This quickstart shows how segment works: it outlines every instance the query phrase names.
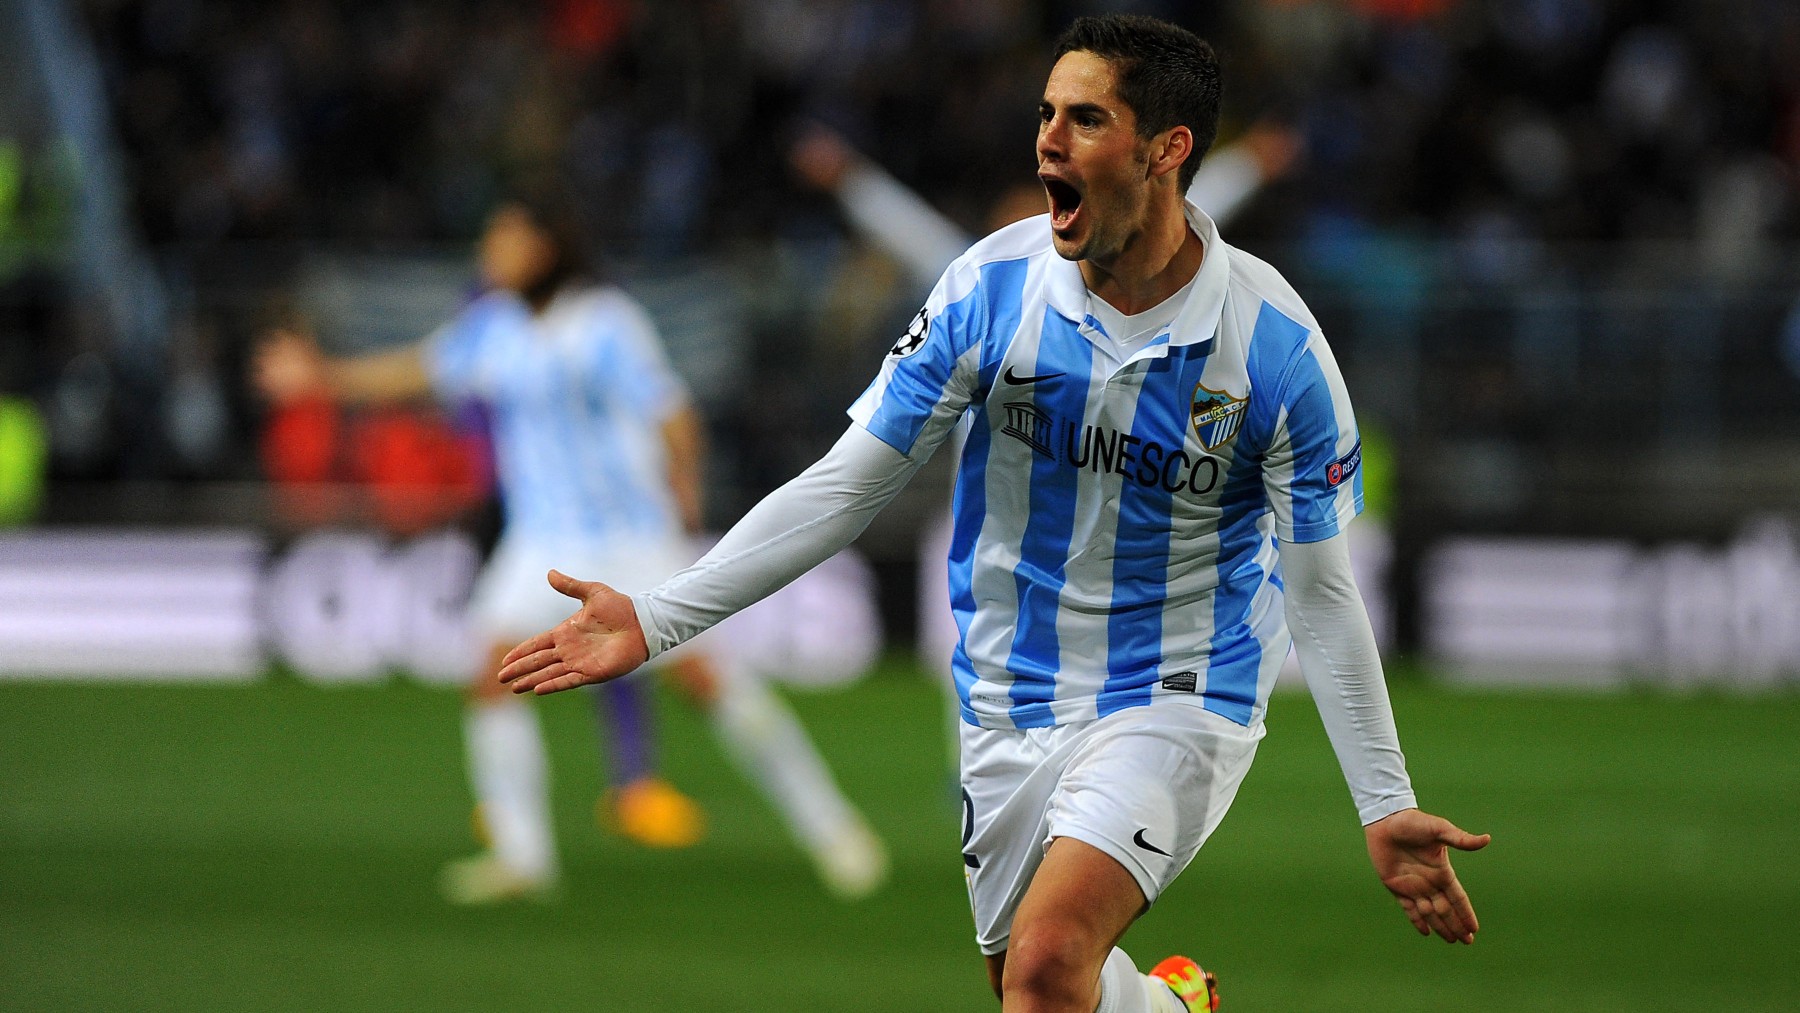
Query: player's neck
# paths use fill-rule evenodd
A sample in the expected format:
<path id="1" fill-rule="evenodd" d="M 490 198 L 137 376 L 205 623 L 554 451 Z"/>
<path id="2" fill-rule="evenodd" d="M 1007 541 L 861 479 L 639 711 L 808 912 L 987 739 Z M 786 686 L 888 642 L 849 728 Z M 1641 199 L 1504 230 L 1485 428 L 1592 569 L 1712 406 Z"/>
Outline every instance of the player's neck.
<path id="1" fill-rule="evenodd" d="M 1194 278 L 1204 260 L 1205 246 L 1188 224 L 1182 202 L 1178 201 L 1154 208 L 1149 217 L 1151 224 L 1128 240 L 1116 255 L 1103 259 L 1084 259 L 1078 263 L 1089 291 L 1125 315 L 1132 315 L 1153 308 L 1174 294 Z"/>

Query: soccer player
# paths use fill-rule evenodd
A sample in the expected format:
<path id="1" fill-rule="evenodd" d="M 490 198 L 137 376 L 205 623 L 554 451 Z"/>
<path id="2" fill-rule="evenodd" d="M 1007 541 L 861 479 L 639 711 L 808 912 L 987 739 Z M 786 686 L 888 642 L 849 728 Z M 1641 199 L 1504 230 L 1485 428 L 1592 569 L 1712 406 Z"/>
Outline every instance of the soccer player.
<path id="1" fill-rule="evenodd" d="M 495 210 L 480 241 L 480 267 L 489 289 L 433 334 L 417 343 L 363 358 L 325 359 L 310 341 L 291 333 L 264 345 L 256 365 L 259 385 L 277 401 L 322 387 L 358 403 L 438 395 L 479 398 L 490 407 L 504 518 L 501 538 L 472 595 L 471 616 L 493 647 L 471 690 L 464 730 L 471 781 L 492 851 L 446 866 L 442 887 L 454 903 L 478 904 L 546 893 L 556 884 L 557 864 L 548 803 L 547 761 L 537 718 L 493 679 L 507 646 L 569 614 L 568 601 L 544 585 L 540 576 L 551 561 L 572 559 L 633 589 L 648 589 L 686 563 L 685 537 L 700 527 L 701 426 L 643 308 L 616 287 L 596 285 L 585 276 L 572 212 L 553 190 L 512 199 Z M 729 753 L 776 804 L 832 892 L 847 898 L 863 897 L 886 879 L 885 848 L 841 792 L 790 710 L 758 679 L 694 651 L 657 659 L 682 691 L 706 710 Z M 622 831 L 644 843 L 674 846 L 693 841 L 700 815 L 690 800 L 650 774 L 640 700 L 620 698 L 625 773 L 612 803 Z"/>
<path id="2" fill-rule="evenodd" d="M 791 166 L 806 183 L 834 198 L 854 232 L 903 266 L 925 292 L 975 238 L 827 127 L 811 124 L 788 152 Z M 1303 142 L 1296 132 L 1271 120 L 1257 123 L 1233 144 L 1209 153 L 1188 186 L 1185 199 L 1199 206 L 1218 226 L 1225 226 L 1265 186 L 1285 175 L 1300 157 Z M 944 558 L 954 523 L 948 512 L 928 525 L 920 546 L 919 635 L 921 652 L 950 686 L 950 659 L 958 634 L 949 606 L 947 577 L 941 566 L 929 566 L 928 560 Z M 990 231 L 1042 213 L 1044 194 L 1041 184 L 1031 181 L 1007 187 L 991 204 L 986 214 Z"/>
<path id="3" fill-rule="evenodd" d="M 969 427 L 958 472 L 949 574 L 960 637 L 954 660 L 963 716 L 964 856 L 978 939 L 995 990 L 1007 1011 L 1173 1011 L 1217 1008 L 1212 979 L 1189 959 L 1171 957 L 1146 977 L 1114 943 L 1189 861 L 1226 813 L 1263 735 L 1267 697 L 1292 640 L 1348 782 L 1376 872 L 1419 932 L 1472 943 L 1478 922 L 1447 856 L 1488 842 L 1416 807 L 1368 622 L 1351 575 L 1343 529 L 1359 509 L 1357 433 L 1335 360 L 1305 305 L 1274 269 L 1224 243 L 1210 218 L 1181 197 L 1217 127 L 1220 70 L 1209 45 L 1184 30 L 1151 18 L 1114 16 L 1079 19 L 1061 36 L 1040 107 L 1037 159 L 1050 213 L 999 230 L 954 262 L 851 412 L 853 423 L 826 457 L 760 503 L 701 561 L 653 590 L 630 596 L 553 571 L 552 585 L 583 602 L 578 614 L 510 651 L 499 677 L 517 692 L 547 693 L 617 677 L 797 575 L 854 537 L 958 424 Z"/>

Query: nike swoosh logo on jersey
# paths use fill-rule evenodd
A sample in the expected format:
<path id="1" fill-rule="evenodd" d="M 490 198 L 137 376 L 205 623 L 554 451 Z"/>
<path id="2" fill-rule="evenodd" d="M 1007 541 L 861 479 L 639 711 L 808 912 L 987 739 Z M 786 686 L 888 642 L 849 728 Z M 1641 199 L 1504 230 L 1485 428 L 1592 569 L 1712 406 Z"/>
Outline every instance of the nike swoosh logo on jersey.
<path id="1" fill-rule="evenodd" d="M 1060 372 L 1055 372 L 1021 377 L 1016 374 L 1013 367 L 1009 366 L 1004 373 L 1002 378 L 1005 383 L 1013 385 L 1025 385 L 1039 381 L 1065 375 Z"/>
<path id="2" fill-rule="evenodd" d="M 1144 836 L 1147 828 L 1139 830 L 1134 836 L 1133 843 L 1143 849 L 1168 857 L 1173 857 L 1169 853 L 1149 843 Z"/>

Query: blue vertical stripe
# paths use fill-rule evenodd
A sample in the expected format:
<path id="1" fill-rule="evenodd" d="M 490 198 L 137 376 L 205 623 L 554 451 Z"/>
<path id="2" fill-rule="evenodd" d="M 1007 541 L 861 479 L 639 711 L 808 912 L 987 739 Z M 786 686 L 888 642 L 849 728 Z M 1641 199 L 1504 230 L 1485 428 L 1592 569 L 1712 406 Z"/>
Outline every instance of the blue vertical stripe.
<path id="1" fill-rule="evenodd" d="M 1260 454 L 1252 455 L 1241 445 L 1226 475 L 1221 493 L 1218 562 L 1218 581 L 1213 600 L 1214 635 L 1211 640 L 1204 696 L 1205 708 L 1243 725 L 1249 724 L 1256 701 L 1262 649 L 1248 620 L 1253 602 L 1267 575 L 1254 559 L 1264 540 L 1257 522 L 1268 509 L 1262 481 Z"/>
<path id="2" fill-rule="evenodd" d="M 1337 440 L 1342 428 L 1337 417 L 1330 386 L 1315 355 L 1309 349 L 1299 356 L 1289 373 L 1284 401 L 1289 435 L 1294 453 L 1294 467 L 1289 486 L 1295 532 L 1306 532 L 1307 540 L 1328 537 L 1337 531 L 1336 498 L 1340 487 L 1330 485 L 1327 472 L 1337 458 Z"/>
<path id="3" fill-rule="evenodd" d="M 987 290 L 989 307 L 986 322 L 979 337 L 982 344 L 977 390 L 972 393 L 972 406 L 980 410 L 985 407 L 983 401 L 998 371 L 1000 360 L 1018 332 L 1023 319 L 1023 301 L 1030 260 L 1020 259 L 987 265 L 982 270 L 978 290 Z"/>
<path id="4" fill-rule="evenodd" d="M 1042 727 L 1054 723 L 1047 702 L 1054 698 L 1055 682 L 1060 666 L 1060 647 L 1056 624 L 1072 538 L 1080 472 L 1034 450 L 1030 478 L 1029 513 L 1023 526 L 1019 562 L 1014 570 L 1018 607 L 1017 622 L 1011 652 L 1005 667 L 1015 676 L 1010 692 L 1013 703 L 1010 713 L 1016 727 Z M 1046 306 L 1034 374 L 1061 373 L 1029 387 L 1035 406 L 1053 419 L 1085 419 L 1093 363 L 1093 345 L 1067 320 Z"/>
<path id="5" fill-rule="evenodd" d="M 939 404 L 959 358 L 974 344 L 994 335 L 1002 342 L 1009 340 L 1017 329 L 1029 261 L 1022 259 L 984 265 L 979 282 L 967 296 L 947 307 L 930 320 L 930 332 L 922 348 L 908 357 L 897 360 L 881 400 L 865 428 L 904 454 L 908 454 Z"/>
<path id="6" fill-rule="evenodd" d="M 978 381 L 969 409 L 974 415 L 959 463 L 952 509 L 954 523 L 947 565 L 951 608 L 960 634 L 952 656 L 952 675 L 966 721 L 975 722 L 970 700 L 971 688 L 978 678 L 965 648 L 971 620 L 977 610 L 973 590 L 974 559 L 987 513 L 986 488 L 991 436 L 984 398 L 1002 355 L 1020 327 L 1028 261 L 1017 260 L 987 266 L 971 298 L 983 298 L 989 305 L 986 325 L 980 335 L 982 343 Z M 915 441 L 919 429 L 912 430 Z"/>
<path id="7" fill-rule="evenodd" d="M 984 403 L 976 402 L 974 418 L 959 464 L 952 508 L 954 523 L 948 562 L 948 577 L 951 608 L 959 633 L 952 655 L 952 675 L 965 721 L 976 723 L 970 697 L 973 684 L 979 680 L 965 646 L 976 607 L 973 589 L 973 570 L 976 547 L 986 512 L 986 484 L 991 437 Z"/>
<path id="8" fill-rule="evenodd" d="M 1282 371 L 1298 343 L 1305 340 L 1307 329 L 1264 302 L 1249 342 L 1247 370 L 1253 394 L 1221 492 L 1217 587 L 1214 594 L 1214 627 L 1204 696 L 1206 708 L 1242 725 L 1251 722 L 1257 700 L 1263 648 L 1249 622 L 1255 598 L 1269 576 L 1255 560 L 1266 539 L 1258 523 L 1269 507 L 1261 470 L 1276 427 L 1278 406 L 1274 393 L 1278 390 Z"/>
<path id="9" fill-rule="evenodd" d="M 1164 455 L 1179 451 L 1190 424 L 1192 393 L 1204 370 L 1212 344 L 1171 346 L 1167 358 L 1155 363 L 1145 374 L 1130 432 L 1140 440 L 1137 459 L 1121 483 L 1113 577 L 1113 600 L 1108 625 L 1107 678 L 1101 690 L 1098 712 L 1102 716 L 1130 706 L 1149 703 L 1162 661 L 1169 557 L 1172 534 L 1173 492 L 1160 480 L 1163 461 L 1152 456 L 1147 449 L 1153 442 Z M 1153 481 L 1139 481 L 1139 469 Z"/>

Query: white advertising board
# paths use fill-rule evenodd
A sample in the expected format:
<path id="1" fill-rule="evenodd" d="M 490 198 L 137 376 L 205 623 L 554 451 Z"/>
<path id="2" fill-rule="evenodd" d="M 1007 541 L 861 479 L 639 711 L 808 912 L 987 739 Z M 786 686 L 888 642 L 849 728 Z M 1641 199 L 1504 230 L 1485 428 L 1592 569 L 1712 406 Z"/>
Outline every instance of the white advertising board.
<path id="1" fill-rule="evenodd" d="M 105 531 L 12 533 L 0 536 L 0 674 L 66 678 L 108 678 L 124 676 L 169 680 L 234 680 L 259 676 L 264 666 L 258 623 L 259 576 L 267 551 L 261 538 L 242 531 L 167 532 Z"/>
<path id="2" fill-rule="evenodd" d="M 193 532 L 69 529 L 0 534 L 0 678 L 119 679 L 150 681 L 246 681 L 261 678 L 279 661 L 307 680 L 327 684 L 371 682 L 399 673 L 428 682 L 463 684 L 481 654 L 463 613 L 480 559 L 476 544 L 461 532 L 444 531 L 400 542 L 366 531 L 330 530 L 309 534 L 278 550 L 260 533 L 238 530 Z M 872 573 L 860 556 L 848 550 L 700 639 L 730 645 L 729 662 L 804 687 L 836 685 L 861 677 L 883 646 Z"/>
<path id="3" fill-rule="evenodd" d="M 1791 527 L 1767 519 L 1748 525 L 1736 539 L 1720 548 L 1682 542 L 1644 548 L 1624 541 L 1522 538 L 1459 538 L 1441 543 L 1422 568 L 1425 647 L 1451 678 L 1477 683 L 1538 685 L 1713 684 L 1751 688 L 1777 685 L 1800 678 L 1800 553 Z"/>

